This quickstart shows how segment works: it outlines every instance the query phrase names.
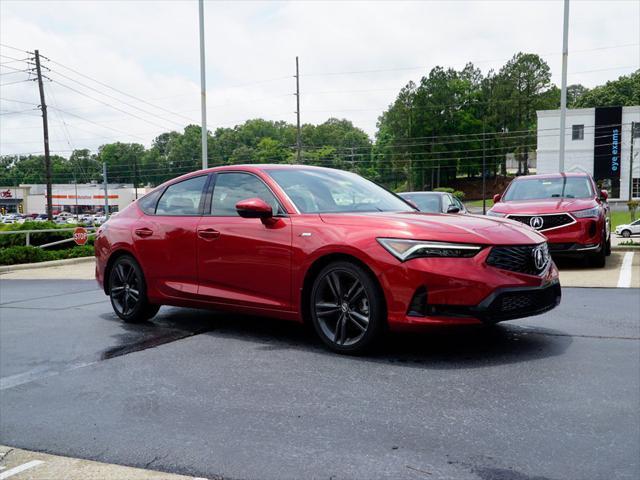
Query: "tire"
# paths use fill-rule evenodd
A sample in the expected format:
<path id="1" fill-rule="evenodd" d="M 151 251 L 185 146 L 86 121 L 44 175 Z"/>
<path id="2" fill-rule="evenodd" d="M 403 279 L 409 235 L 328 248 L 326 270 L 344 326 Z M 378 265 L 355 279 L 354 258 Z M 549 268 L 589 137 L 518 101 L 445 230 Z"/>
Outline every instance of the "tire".
<path id="1" fill-rule="evenodd" d="M 606 256 L 610 256 L 611 254 L 611 236 L 608 237 L 610 238 L 607 238 L 605 246 L 605 254 Z"/>
<path id="2" fill-rule="evenodd" d="M 621 232 L 621 233 L 624 238 L 630 238 L 631 236 L 631 231 L 626 229 Z"/>
<path id="3" fill-rule="evenodd" d="M 146 293 L 146 286 L 142 270 L 136 261 L 129 254 L 118 258 L 113 265 L 110 271 L 109 280 L 109 295 L 114 312 L 123 320 L 127 323 L 138 323 L 146 321 L 154 317 L 161 306 L 149 303 Z"/>
<path id="4" fill-rule="evenodd" d="M 325 345 L 335 352 L 343 354 L 361 354 L 371 350 L 378 342 L 386 326 L 386 310 L 382 292 L 375 279 L 364 269 L 357 264 L 346 261 L 337 261 L 328 265 L 319 272 L 315 279 L 310 293 L 309 306 L 312 323 L 317 334 Z"/>
<path id="5" fill-rule="evenodd" d="M 588 257 L 589 265 L 595 268 L 604 268 L 606 264 L 606 244 L 602 244 L 598 252 L 592 254 Z"/>

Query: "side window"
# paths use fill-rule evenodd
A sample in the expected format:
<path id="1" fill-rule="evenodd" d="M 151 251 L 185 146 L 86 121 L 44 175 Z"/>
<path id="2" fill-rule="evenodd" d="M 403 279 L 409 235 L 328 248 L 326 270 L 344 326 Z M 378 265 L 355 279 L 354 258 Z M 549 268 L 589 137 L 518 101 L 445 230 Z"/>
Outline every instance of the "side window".
<path id="1" fill-rule="evenodd" d="M 211 206 L 211 215 L 218 216 L 237 216 L 236 205 L 239 201 L 245 200 L 251 198 L 259 198 L 263 200 L 272 207 L 274 216 L 283 213 L 278 201 L 265 184 L 258 178 L 253 175 L 245 173 L 220 173 L 216 177 Z"/>
<path id="2" fill-rule="evenodd" d="M 151 215 L 155 214 L 156 208 L 157 203 L 159 198 L 162 193 L 163 189 L 159 189 L 153 191 L 141 198 L 138 202 L 139 206 L 145 214 Z"/>
<path id="3" fill-rule="evenodd" d="M 460 200 L 456 197 L 454 196 L 452 197 L 454 205 L 458 207 L 458 209 L 459 207 L 461 212 L 464 212 L 464 206 Z"/>
<path id="4" fill-rule="evenodd" d="M 203 194 L 203 190 L 207 180 L 207 175 L 187 179 L 169 186 L 165 191 L 157 205 L 156 211 L 156 215 L 198 215 L 200 202 Z"/>
<path id="5" fill-rule="evenodd" d="M 442 212 L 445 213 L 447 212 L 449 207 L 453 204 L 452 197 L 447 194 L 442 196 Z"/>

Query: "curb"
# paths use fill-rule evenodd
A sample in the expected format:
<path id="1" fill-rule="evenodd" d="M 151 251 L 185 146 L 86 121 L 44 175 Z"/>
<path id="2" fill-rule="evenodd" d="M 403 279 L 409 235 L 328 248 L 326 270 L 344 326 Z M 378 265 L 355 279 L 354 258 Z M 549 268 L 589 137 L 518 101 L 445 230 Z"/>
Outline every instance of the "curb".
<path id="1" fill-rule="evenodd" d="M 0 266 L 0 274 L 16 271 L 59 266 L 87 263 L 95 261 L 95 257 L 91 256 L 89 257 L 81 257 L 68 259 L 48 261 L 33 263 L 12 265 Z"/>

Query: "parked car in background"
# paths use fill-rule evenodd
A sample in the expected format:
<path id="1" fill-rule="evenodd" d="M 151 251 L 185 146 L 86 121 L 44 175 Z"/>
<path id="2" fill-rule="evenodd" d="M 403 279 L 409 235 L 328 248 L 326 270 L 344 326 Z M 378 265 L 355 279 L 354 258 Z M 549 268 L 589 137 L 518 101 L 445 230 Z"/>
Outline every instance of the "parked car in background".
<path id="1" fill-rule="evenodd" d="M 609 209 L 606 190 L 599 191 L 592 177 L 585 173 L 561 173 L 555 174 L 521 176 L 512 181 L 503 194 L 494 195 L 494 205 L 486 214 L 490 216 L 508 218 L 525 224 L 545 235 L 549 242 L 549 248 L 552 255 L 564 255 L 581 256 L 587 258 L 593 266 L 604 267 L 611 250 Z"/>
<path id="2" fill-rule="evenodd" d="M 616 227 L 615 232 L 618 235 L 620 235 L 625 238 L 629 238 L 633 235 L 640 234 L 640 220 L 637 220 L 629 224 L 620 225 Z"/>
<path id="3" fill-rule="evenodd" d="M 549 255 L 545 236 L 516 222 L 470 215 L 435 215 L 419 213 L 402 199 L 356 174 L 327 168 L 293 165 L 249 165 L 218 167 L 188 174 L 167 182 L 135 202 L 101 226 L 95 238 L 96 278 L 110 299 L 115 313 L 126 322 L 142 322 L 154 316 L 162 305 L 223 309 L 311 323 L 322 341 L 337 353 L 357 353 L 371 346 L 387 328 L 395 330 L 424 328 L 428 326 L 490 323 L 543 313 L 559 304 L 561 293 L 557 270 Z"/>
<path id="4" fill-rule="evenodd" d="M 422 212 L 429 213 L 468 213 L 462 202 L 452 194 L 445 192 L 421 192 L 404 192 L 397 194 L 406 200 L 410 201 L 414 205 Z"/>

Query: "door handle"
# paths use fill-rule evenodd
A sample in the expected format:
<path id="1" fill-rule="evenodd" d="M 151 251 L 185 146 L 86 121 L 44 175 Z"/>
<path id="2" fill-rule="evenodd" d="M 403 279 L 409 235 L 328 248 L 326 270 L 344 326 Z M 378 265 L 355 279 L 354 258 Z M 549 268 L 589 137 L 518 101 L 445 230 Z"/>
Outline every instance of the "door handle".
<path id="1" fill-rule="evenodd" d="M 207 229 L 199 229 L 197 232 L 199 237 L 206 240 L 212 240 L 216 239 L 220 236 L 220 232 L 214 229 L 210 228 L 205 228 Z"/>
<path id="2" fill-rule="evenodd" d="M 152 235 L 153 233 L 154 232 L 150 229 L 145 227 L 144 228 L 140 228 L 135 230 L 135 234 L 140 237 L 148 237 Z"/>

